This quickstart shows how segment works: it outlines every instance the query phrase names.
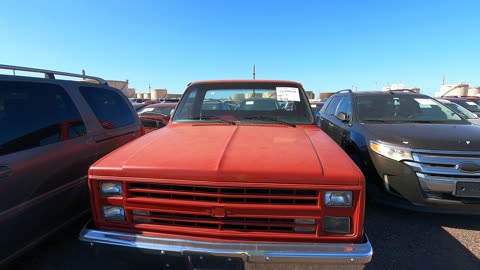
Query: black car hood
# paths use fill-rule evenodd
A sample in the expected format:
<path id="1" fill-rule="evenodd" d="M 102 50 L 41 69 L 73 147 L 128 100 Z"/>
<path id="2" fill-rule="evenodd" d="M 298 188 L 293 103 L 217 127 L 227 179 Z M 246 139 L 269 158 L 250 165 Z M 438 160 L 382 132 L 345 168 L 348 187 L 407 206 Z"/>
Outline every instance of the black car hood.
<path id="1" fill-rule="evenodd" d="M 424 124 L 409 123 L 395 124 L 389 123 L 387 124 L 362 124 L 365 129 L 370 133 L 369 139 L 390 144 L 416 149 L 436 150 L 459 151 L 480 151 L 480 126 L 476 125 L 467 125 L 463 124 L 459 125 L 449 124 Z"/>

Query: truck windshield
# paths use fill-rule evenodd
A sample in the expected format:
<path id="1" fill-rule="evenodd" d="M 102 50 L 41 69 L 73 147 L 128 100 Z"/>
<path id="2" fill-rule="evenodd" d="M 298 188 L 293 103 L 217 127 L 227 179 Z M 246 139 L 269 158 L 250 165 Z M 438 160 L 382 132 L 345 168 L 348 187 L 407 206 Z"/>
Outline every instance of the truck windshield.
<path id="1" fill-rule="evenodd" d="M 301 124 L 313 124 L 313 119 L 311 109 L 303 89 L 299 88 L 298 85 L 278 85 L 270 83 L 259 83 L 255 84 L 249 83 L 223 83 L 219 84 L 207 84 L 193 85 L 187 89 L 173 116 L 173 122 L 219 122 L 219 120 L 228 120 L 229 123 L 271 123 L 292 125 Z"/>

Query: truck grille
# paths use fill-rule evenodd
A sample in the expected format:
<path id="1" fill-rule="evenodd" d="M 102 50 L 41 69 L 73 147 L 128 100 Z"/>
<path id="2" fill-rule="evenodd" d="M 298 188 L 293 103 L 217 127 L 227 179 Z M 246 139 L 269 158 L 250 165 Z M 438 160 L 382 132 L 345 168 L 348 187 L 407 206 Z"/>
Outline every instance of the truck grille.
<path id="1" fill-rule="evenodd" d="M 129 183 L 129 197 L 134 198 L 142 197 L 147 198 L 160 198 L 174 200 L 195 201 L 225 203 L 258 204 L 295 205 L 309 205 L 314 206 L 318 205 L 318 191 L 314 190 L 300 189 L 279 189 L 257 188 L 242 188 L 220 187 L 189 186 L 177 185 L 151 184 L 147 183 Z"/>
<path id="2" fill-rule="evenodd" d="M 179 226 L 221 230 L 232 230 L 246 232 L 281 232 L 294 233 L 298 231 L 303 233 L 314 234 L 316 230 L 316 224 L 295 224 L 295 219 L 279 218 L 247 218 L 229 217 L 217 218 L 209 216 L 168 213 L 145 211 L 132 210 L 132 215 L 134 223 L 138 224 L 145 223 L 172 226 Z"/>
<path id="3" fill-rule="evenodd" d="M 210 235 L 222 235 L 226 238 L 239 239 L 251 237 L 251 233 L 262 239 L 266 237 L 285 239 L 295 237 L 302 239 L 308 238 L 313 240 L 318 237 L 318 228 L 322 214 L 322 208 L 319 199 L 321 192 L 315 189 L 269 188 L 256 188 L 188 185 L 165 183 L 150 183 L 133 181 L 126 183 L 125 209 L 127 214 L 127 220 L 139 228 L 160 232 L 172 232 L 184 234 L 201 236 Z"/>

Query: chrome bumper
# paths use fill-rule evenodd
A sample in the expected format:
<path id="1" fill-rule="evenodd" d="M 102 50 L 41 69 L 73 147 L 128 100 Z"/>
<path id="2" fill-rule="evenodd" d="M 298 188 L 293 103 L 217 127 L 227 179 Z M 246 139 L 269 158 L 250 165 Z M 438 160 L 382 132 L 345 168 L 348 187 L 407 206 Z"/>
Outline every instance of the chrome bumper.
<path id="1" fill-rule="evenodd" d="M 373 252 L 371 245 L 366 235 L 364 243 L 356 244 L 338 244 L 334 243 L 330 244 L 320 243 L 305 244 L 297 243 L 293 244 L 277 243 L 258 243 L 238 242 L 234 243 L 216 242 L 197 241 L 167 238 L 150 237 L 141 235 L 108 231 L 94 230 L 91 220 L 82 230 L 79 239 L 86 242 L 137 248 L 157 251 L 161 254 L 167 254 L 185 256 L 192 254 L 199 254 L 232 258 L 241 258 L 244 263 L 246 269 L 274 269 L 272 267 L 279 264 L 296 267 L 315 265 L 322 269 L 360 269 L 371 260 Z M 315 267 L 309 269 L 318 269 Z"/>

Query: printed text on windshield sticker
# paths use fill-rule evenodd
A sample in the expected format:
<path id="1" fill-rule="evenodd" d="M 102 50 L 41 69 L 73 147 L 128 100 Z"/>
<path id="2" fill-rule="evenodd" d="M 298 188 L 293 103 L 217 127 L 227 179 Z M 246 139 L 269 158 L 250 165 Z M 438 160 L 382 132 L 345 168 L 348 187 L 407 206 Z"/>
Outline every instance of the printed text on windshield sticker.
<path id="1" fill-rule="evenodd" d="M 277 100 L 282 101 L 300 101 L 300 98 L 299 89 L 294 87 L 276 87 L 276 90 Z"/>

